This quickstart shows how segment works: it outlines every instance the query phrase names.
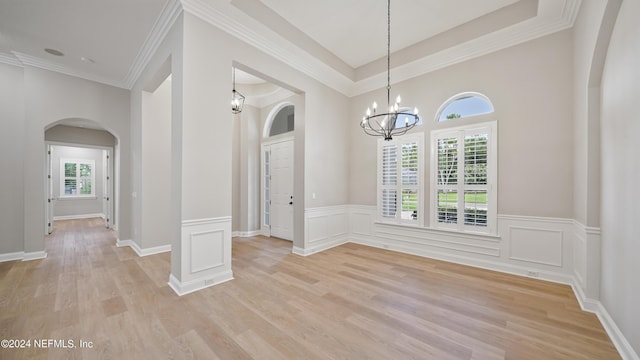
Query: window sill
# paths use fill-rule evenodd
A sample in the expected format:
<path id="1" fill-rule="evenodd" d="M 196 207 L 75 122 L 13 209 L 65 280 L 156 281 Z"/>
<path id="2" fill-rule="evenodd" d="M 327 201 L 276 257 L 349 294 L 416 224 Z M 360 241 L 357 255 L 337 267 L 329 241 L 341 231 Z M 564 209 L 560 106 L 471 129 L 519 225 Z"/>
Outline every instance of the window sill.
<path id="1" fill-rule="evenodd" d="M 471 231 L 465 231 L 452 229 L 440 228 L 425 226 L 402 223 L 398 223 L 388 222 L 378 220 L 374 221 L 374 225 L 390 226 L 395 227 L 421 231 L 428 232 L 439 233 L 443 233 L 461 236 L 465 236 L 482 237 L 490 239 L 497 240 L 501 239 L 500 235 L 496 233 L 481 232 Z"/>

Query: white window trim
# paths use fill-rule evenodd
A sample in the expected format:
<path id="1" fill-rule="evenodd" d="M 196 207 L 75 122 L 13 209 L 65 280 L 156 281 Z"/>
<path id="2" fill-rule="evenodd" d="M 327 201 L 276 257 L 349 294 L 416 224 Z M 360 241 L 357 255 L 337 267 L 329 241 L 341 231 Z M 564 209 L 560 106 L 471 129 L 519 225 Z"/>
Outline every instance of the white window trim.
<path id="1" fill-rule="evenodd" d="M 424 190 L 425 186 L 424 181 L 424 133 L 420 132 L 396 137 L 392 140 L 386 142 L 383 138 L 378 139 L 376 160 L 377 164 L 377 186 L 376 190 L 377 194 L 377 216 L 378 222 L 386 224 L 396 224 L 417 227 L 424 227 Z M 401 182 L 401 161 L 398 161 L 398 177 L 397 186 L 398 192 L 397 199 L 398 199 L 396 215 L 394 219 L 390 219 L 382 216 L 382 191 L 383 187 L 382 180 L 382 150 L 384 145 L 392 143 L 398 144 L 398 154 L 401 154 L 401 144 L 411 142 L 416 142 L 418 147 L 418 184 L 416 188 L 418 189 L 418 207 L 417 205 L 418 215 L 417 220 L 403 220 L 401 217 L 402 199 L 401 191 L 402 187 Z"/>
<path id="2" fill-rule="evenodd" d="M 470 97 L 478 97 L 483 99 L 491 106 L 491 111 L 486 113 L 480 113 L 468 116 L 464 116 L 463 118 L 469 118 L 477 116 L 481 116 L 494 113 L 495 109 L 494 105 L 489 98 L 485 95 L 481 93 L 477 92 L 463 92 L 453 96 L 448 99 L 441 105 L 437 111 L 434 119 L 436 123 L 439 123 L 448 121 L 451 119 L 446 119 L 440 120 L 442 113 L 449 105 L 458 100 L 463 98 Z"/>
<path id="3" fill-rule="evenodd" d="M 461 232 L 473 232 L 493 235 L 497 235 L 497 169 L 498 165 L 497 158 L 497 121 L 485 122 L 462 126 L 452 127 L 431 131 L 430 168 L 430 192 L 431 196 L 430 205 L 430 216 L 431 228 L 437 229 L 450 230 Z M 483 227 L 464 225 L 464 221 L 459 221 L 458 224 L 451 224 L 439 223 L 437 218 L 438 216 L 437 205 L 438 201 L 437 184 L 437 158 L 438 154 L 437 143 L 437 138 L 445 136 L 449 133 L 454 134 L 459 134 L 462 132 L 472 132 L 479 129 L 487 129 L 489 133 L 488 155 L 487 188 L 487 204 L 488 208 L 487 215 L 487 226 Z"/>
<path id="4" fill-rule="evenodd" d="M 95 160 L 89 159 L 78 159 L 60 158 L 60 187 L 59 198 L 64 200 L 65 199 L 95 199 L 96 197 L 95 193 L 96 189 L 95 174 L 96 169 L 95 164 Z M 77 163 L 77 171 L 79 171 L 79 164 L 89 164 L 91 167 L 91 194 L 75 194 L 71 195 L 65 194 L 65 163 Z M 80 178 L 77 175 L 76 173 L 76 178 Z"/>

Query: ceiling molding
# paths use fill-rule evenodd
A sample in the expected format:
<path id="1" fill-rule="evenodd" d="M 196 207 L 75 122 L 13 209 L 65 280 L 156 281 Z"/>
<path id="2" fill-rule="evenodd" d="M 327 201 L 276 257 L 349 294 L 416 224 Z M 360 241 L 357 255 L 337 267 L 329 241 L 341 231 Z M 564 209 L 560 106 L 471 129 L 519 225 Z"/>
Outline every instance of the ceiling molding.
<path id="1" fill-rule="evenodd" d="M 254 107 L 261 108 L 265 107 L 269 105 L 277 103 L 289 98 L 296 94 L 288 90 L 280 87 L 277 87 L 275 90 L 265 94 L 255 95 L 246 95 L 246 104 Z"/>
<path id="2" fill-rule="evenodd" d="M 581 0 L 564 0 L 562 14 L 553 13 L 548 15 L 542 15 L 483 36 L 414 61 L 391 69 L 391 75 L 392 83 L 397 83 L 475 58 L 485 55 L 563 30 L 571 28 L 575 21 Z M 355 83 L 350 96 L 356 96 L 386 86 L 386 73 L 380 73 Z M 541 0 L 540 3 L 550 0 Z"/>
<path id="3" fill-rule="evenodd" d="M 186 11 L 272 57 L 329 87 L 347 96 L 356 96 L 386 86 L 386 73 L 382 72 L 356 82 L 313 56 L 244 13 L 225 2 L 226 8 L 219 9 L 205 0 L 168 0 L 125 77 L 121 82 L 90 74 L 78 72 L 46 60 L 17 52 L 8 53 L 0 53 L 0 62 L 16 66 L 32 66 L 121 88 L 131 89 L 150 61 L 180 14 Z M 536 17 L 456 46 L 438 52 L 412 62 L 391 69 L 392 81 L 396 83 L 522 43 L 572 27 L 579 11 L 581 0 L 539 0 L 539 9 Z"/>
<path id="4" fill-rule="evenodd" d="M 355 82 L 302 50 L 279 35 L 266 29 L 253 28 L 259 25 L 251 18 L 240 18 L 235 14 L 225 13 L 202 0 L 182 0 L 184 10 L 194 15 L 301 72 L 347 96 L 355 96 L 386 86 L 386 73 L 381 73 Z M 418 60 L 391 69 L 393 82 L 396 83 L 516 45 L 572 27 L 580 8 L 581 0 L 539 0 L 539 14 L 534 18 L 430 55 Z"/>
<path id="5" fill-rule="evenodd" d="M 163 8 L 159 17 L 155 22 L 150 32 L 145 40 L 128 72 L 123 81 L 124 87 L 128 89 L 132 88 L 148 64 L 177 19 L 182 12 L 182 5 L 180 0 L 169 0 Z"/>
<path id="6" fill-rule="evenodd" d="M 45 60 L 41 58 L 13 51 L 12 53 L 19 61 L 24 66 L 30 66 L 71 76 L 108 85 L 121 88 L 125 88 L 122 83 L 103 77 L 83 72 L 76 71 L 55 63 Z"/>
<path id="7" fill-rule="evenodd" d="M 201 0 L 182 0 L 185 11 L 211 24 L 248 44 L 320 82 L 344 94 L 348 94 L 353 86 L 353 81 L 321 61 L 302 50 L 298 47 L 267 28 L 254 29 L 244 24 L 250 23 L 259 26 L 256 20 L 248 16 L 241 18 L 230 12 L 226 14 Z"/>
<path id="8" fill-rule="evenodd" d="M 23 67 L 23 65 L 13 54 L 0 52 L 0 63 L 4 63 L 10 65 L 16 66 Z"/>

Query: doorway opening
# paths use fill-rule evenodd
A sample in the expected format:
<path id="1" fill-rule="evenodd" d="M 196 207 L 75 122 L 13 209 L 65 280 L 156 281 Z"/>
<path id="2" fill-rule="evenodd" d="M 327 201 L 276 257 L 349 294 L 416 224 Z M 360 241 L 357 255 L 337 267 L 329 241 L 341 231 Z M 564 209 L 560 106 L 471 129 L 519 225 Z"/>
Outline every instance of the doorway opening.
<path id="1" fill-rule="evenodd" d="M 294 218 L 301 211 L 303 202 L 296 203 L 296 191 L 303 192 L 302 171 L 296 171 L 296 167 L 303 167 L 302 157 L 295 153 L 295 148 L 300 146 L 297 137 L 303 121 L 299 114 L 304 105 L 304 94 L 283 84 L 272 78 L 258 73 L 234 62 L 236 70 L 236 86 L 246 98 L 243 110 L 240 114 L 233 114 L 234 133 L 233 229 L 234 237 L 244 237 L 260 235 L 294 241 L 296 230 Z M 296 174 L 301 177 L 296 180 Z"/>
<path id="2" fill-rule="evenodd" d="M 114 169 L 116 164 L 117 140 L 110 132 L 100 129 L 94 124 L 93 128 L 81 127 L 66 125 L 64 121 L 49 128 L 45 131 L 45 162 L 46 166 L 45 207 L 45 235 L 52 233 L 54 221 L 65 220 L 95 218 L 101 218 L 105 227 L 109 229 L 117 229 L 117 202 L 114 196 L 115 187 L 117 182 Z"/>

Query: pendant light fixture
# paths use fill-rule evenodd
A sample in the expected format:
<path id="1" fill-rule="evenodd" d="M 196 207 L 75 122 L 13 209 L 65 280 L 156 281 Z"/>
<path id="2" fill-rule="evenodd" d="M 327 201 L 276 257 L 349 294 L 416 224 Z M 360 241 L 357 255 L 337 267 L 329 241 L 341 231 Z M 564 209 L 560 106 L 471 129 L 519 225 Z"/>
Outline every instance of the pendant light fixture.
<path id="1" fill-rule="evenodd" d="M 235 77 L 235 72 L 236 70 L 234 66 L 233 69 L 233 86 L 231 104 L 232 113 L 237 114 L 242 112 L 243 104 L 244 106 L 245 97 L 240 92 L 236 91 L 235 84 L 236 86 Z"/>
<path id="2" fill-rule="evenodd" d="M 371 108 L 367 108 L 366 113 L 360 124 L 366 134 L 373 136 L 381 136 L 387 141 L 392 140 L 393 136 L 404 134 L 413 128 L 419 121 L 418 110 L 416 107 L 413 112 L 403 110 L 400 106 L 401 99 L 400 95 L 397 96 L 395 104 L 391 105 L 390 98 L 391 87 L 390 84 L 390 45 L 391 29 L 390 0 L 388 0 L 387 53 L 387 104 L 388 112 L 384 113 L 377 113 L 377 103 L 374 101 Z M 400 123 L 397 120 L 401 118 Z"/>

